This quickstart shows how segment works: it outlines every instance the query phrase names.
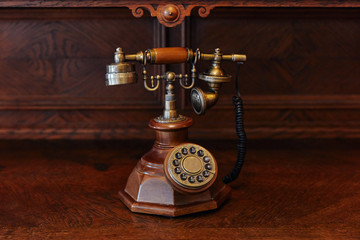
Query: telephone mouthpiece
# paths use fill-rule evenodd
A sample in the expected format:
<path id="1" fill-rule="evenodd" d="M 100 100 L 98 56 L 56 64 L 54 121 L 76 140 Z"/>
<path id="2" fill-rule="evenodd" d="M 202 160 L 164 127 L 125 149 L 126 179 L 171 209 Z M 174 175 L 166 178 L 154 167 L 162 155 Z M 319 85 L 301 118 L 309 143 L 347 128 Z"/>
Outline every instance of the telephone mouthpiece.
<path id="1" fill-rule="evenodd" d="M 218 91 L 214 90 L 213 89 L 206 92 L 205 92 L 201 89 L 197 87 L 196 87 L 191 90 L 190 97 L 193 109 L 195 113 L 199 115 L 203 115 L 206 111 L 208 109 L 214 105 L 217 101 L 219 96 Z"/>

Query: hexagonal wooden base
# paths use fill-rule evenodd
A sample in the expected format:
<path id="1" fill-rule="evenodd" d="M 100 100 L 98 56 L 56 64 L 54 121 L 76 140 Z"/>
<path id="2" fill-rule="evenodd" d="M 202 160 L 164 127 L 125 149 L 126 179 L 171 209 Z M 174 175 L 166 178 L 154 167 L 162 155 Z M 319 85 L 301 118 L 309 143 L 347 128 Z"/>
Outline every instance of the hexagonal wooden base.
<path id="1" fill-rule="evenodd" d="M 180 192 L 174 188 L 171 182 L 167 180 L 163 167 L 163 163 L 168 153 L 177 145 L 183 143 L 187 140 L 188 127 L 192 126 L 192 119 L 186 117 L 184 121 L 169 123 L 159 123 L 153 120 L 148 125 L 156 131 L 156 140 L 151 150 L 142 157 L 128 178 L 125 188 L 121 188 L 119 195 L 121 200 L 131 211 L 136 212 L 160 215 L 169 216 L 173 217 L 192 213 L 215 209 L 219 207 L 222 203 L 230 197 L 231 189 L 220 181 L 222 180 L 217 180 L 212 186 L 203 192 L 192 194 L 185 192 Z"/>
<path id="2" fill-rule="evenodd" d="M 206 191 L 206 192 L 194 195 L 189 198 L 189 195 L 184 195 L 178 194 L 174 192 L 174 196 L 175 200 L 179 204 L 167 205 L 160 203 L 140 202 L 134 199 L 124 190 L 120 190 L 119 193 L 120 200 L 133 212 L 160 215 L 174 217 L 193 213 L 216 209 L 220 207 L 224 201 L 230 198 L 231 194 L 231 190 L 230 187 L 224 184 L 218 184 L 214 183 L 218 186 L 213 186 Z M 187 203 L 183 204 L 181 203 L 185 198 Z M 196 199 L 195 201 L 191 202 L 191 199 Z"/>

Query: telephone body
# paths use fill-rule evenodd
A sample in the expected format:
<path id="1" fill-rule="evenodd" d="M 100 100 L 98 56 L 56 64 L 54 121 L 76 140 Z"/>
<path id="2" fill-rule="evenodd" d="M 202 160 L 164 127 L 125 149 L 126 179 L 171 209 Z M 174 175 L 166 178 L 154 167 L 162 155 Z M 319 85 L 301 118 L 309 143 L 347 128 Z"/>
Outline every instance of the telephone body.
<path id="1" fill-rule="evenodd" d="M 128 178 L 124 187 L 120 189 L 119 194 L 120 199 L 131 211 L 136 212 L 168 216 L 178 216 L 217 208 L 230 197 L 231 189 L 227 184 L 228 180 L 222 181 L 218 179 L 218 167 L 216 158 L 204 147 L 188 141 L 188 128 L 192 125 L 193 119 L 177 113 L 175 103 L 174 85 L 177 80 L 183 89 L 191 89 L 191 100 L 194 111 L 198 114 L 204 114 L 206 110 L 215 104 L 219 96 L 218 91 L 222 84 L 231 81 L 231 76 L 226 74 L 221 67 L 221 61 L 245 62 L 246 55 L 239 54 L 223 55 L 219 49 L 215 49 L 214 53 L 206 54 L 186 48 L 174 47 L 172 48 L 155 48 L 133 54 L 125 54 L 121 48 L 116 49 L 115 56 L 115 63 L 107 66 L 106 85 L 115 85 L 136 83 L 138 79 L 133 62 L 142 63 L 144 87 L 149 91 L 154 91 L 158 89 L 161 81 L 165 81 L 165 101 L 163 114 L 150 120 L 149 125 L 156 133 L 156 138 L 152 149 L 140 159 Z M 188 63 L 192 65 L 191 74 L 176 74 L 172 72 L 167 72 L 163 75 L 147 76 L 146 66 L 154 64 L 173 64 L 175 63 Z M 208 83 L 209 89 L 205 92 L 201 89 L 194 86 L 197 77 L 195 64 L 200 61 L 211 61 L 211 65 L 206 72 L 199 74 L 198 78 Z M 235 171 L 236 176 L 239 172 L 239 165 Z"/>

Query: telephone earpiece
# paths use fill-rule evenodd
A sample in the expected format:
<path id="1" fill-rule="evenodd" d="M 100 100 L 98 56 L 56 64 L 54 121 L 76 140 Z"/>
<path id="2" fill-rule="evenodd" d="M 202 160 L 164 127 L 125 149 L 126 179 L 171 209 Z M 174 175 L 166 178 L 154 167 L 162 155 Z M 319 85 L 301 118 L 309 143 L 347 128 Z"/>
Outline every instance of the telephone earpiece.
<path id="1" fill-rule="evenodd" d="M 115 63 L 108 65 L 107 64 L 106 83 L 105 81 L 106 86 L 118 85 L 125 84 L 132 84 L 137 82 L 137 74 L 135 70 L 135 64 L 133 63 L 125 62 L 124 57 L 125 59 L 125 55 L 121 48 L 118 48 L 115 53 Z"/>

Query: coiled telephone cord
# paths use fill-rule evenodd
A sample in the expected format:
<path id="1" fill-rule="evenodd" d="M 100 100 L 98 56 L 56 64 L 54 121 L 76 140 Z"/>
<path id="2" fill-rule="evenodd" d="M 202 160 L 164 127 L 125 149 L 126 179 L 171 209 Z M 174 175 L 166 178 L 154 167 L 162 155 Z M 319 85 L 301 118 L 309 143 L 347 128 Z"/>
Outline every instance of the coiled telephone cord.
<path id="1" fill-rule="evenodd" d="M 237 149 L 238 153 L 237 154 L 237 159 L 233 168 L 231 172 L 224 177 L 222 179 L 225 184 L 227 184 L 235 180 L 239 175 L 243 166 L 245 158 L 246 152 L 246 134 L 244 129 L 243 112 L 243 103 L 238 86 L 239 76 L 240 64 L 242 63 L 238 63 L 237 69 L 236 80 L 236 86 L 237 96 L 234 96 L 232 100 L 234 105 L 235 115 L 236 133 L 238 138 Z"/>

